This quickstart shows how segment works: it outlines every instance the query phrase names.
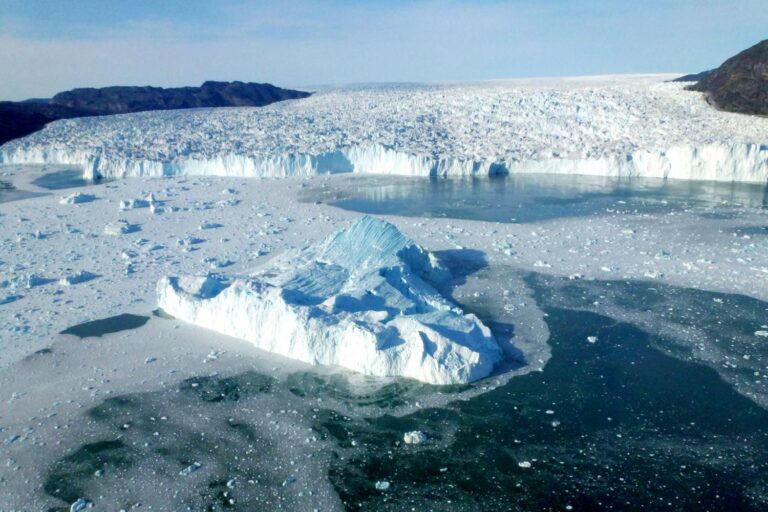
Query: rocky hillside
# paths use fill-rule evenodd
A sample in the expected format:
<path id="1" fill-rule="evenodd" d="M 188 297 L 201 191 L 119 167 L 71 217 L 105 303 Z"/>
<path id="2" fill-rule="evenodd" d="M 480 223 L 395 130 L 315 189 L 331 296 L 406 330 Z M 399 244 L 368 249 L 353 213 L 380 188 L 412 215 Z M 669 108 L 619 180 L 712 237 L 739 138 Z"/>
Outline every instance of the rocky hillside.
<path id="1" fill-rule="evenodd" d="M 705 92 L 709 101 L 717 108 L 726 111 L 758 115 L 768 115 L 768 40 L 765 40 L 727 60 L 710 74 L 705 76 L 695 84 L 689 87 L 690 90 Z"/>
<path id="2" fill-rule="evenodd" d="M 168 110 L 190 108 L 239 106 L 263 106 L 277 101 L 307 97 L 309 93 L 281 88 L 268 84 L 236 82 L 221 82 L 208 81 L 198 87 L 163 88 L 157 87 L 126 87 L 82 88 L 56 94 L 49 103 L 84 111 L 91 111 L 98 114 L 114 114 L 153 110 Z"/>
<path id="3" fill-rule="evenodd" d="M 121 86 L 101 88 L 83 88 L 59 93 L 50 99 L 19 102 L 0 102 L 0 144 L 16 138 L 23 137 L 40 129 L 53 120 L 98 115 L 118 114 L 154 110 L 168 110 L 209 107 L 252 106 L 264 106 L 278 101 L 308 97 L 311 93 L 280 88 L 270 84 L 236 82 L 218 82 L 208 81 L 197 87 L 168 88 Z"/>

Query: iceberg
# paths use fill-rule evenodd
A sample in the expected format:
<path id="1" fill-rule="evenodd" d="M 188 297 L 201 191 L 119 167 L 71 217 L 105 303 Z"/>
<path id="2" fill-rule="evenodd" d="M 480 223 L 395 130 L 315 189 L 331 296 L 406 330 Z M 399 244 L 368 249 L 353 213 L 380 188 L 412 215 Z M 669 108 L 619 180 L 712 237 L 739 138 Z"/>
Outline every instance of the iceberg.
<path id="1" fill-rule="evenodd" d="M 221 275 L 163 277 L 157 284 L 158 306 L 177 319 L 252 342 L 256 347 L 314 365 L 335 365 L 368 375 L 386 377 L 400 376 L 438 385 L 465 383 L 487 377 L 502 358 L 502 351 L 489 329 L 475 315 L 466 313 L 439 293 L 438 289 L 452 278 L 433 253 L 426 251 L 404 235 L 391 223 L 365 215 L 347 229 L 340 230 L 320 243 L 278 257 L 250 276 L 229 278 Z"/>

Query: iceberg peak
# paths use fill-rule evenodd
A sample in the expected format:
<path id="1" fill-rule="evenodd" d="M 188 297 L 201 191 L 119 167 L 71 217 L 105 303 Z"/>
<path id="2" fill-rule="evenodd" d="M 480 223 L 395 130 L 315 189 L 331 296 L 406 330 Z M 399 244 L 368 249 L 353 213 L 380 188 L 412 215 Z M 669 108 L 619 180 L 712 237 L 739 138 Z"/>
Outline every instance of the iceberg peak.
<path id="1" fill-rule="evenodd" d="M 311 364 L 335 365 L 373 376 L 403 376 L 434 384 L 466 383 L 488 376 L 502 357 L 502 351 L 488 328 L 474 315 L 465 313 L 436 290 L 452 277 L 435 256 L 406 237 L 393 224 L 371 216 L 364 216 L 347 229 L 340 230 L 319 243 L 277 258 L 250 276 L 228 278 L 211 275 L 200 277 L 163 277 L 157 287 L 159 307 L 178 319 L 249 341 L 259 348 Z"/>

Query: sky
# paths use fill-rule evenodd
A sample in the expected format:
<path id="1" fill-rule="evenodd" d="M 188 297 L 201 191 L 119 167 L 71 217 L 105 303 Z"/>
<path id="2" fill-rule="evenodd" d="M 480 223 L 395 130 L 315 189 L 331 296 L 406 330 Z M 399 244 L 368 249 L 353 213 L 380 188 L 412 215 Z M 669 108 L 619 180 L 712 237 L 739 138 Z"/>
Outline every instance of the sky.
<path id="1" fill-rule="evenodd" d="M 624 73 L 688 73 L 715 67 L 728 57 L 768 37 L 768 11 L 765 0 L 367 0 L 0 0 L 0 99 L 13 100 L 47 96 L 76 87 L 118 85 L 145 85 L 168 86 L 197 85 L 206 80 L 236 80 L 266 82 L 292 87 L 371 82 L 425 82 Z"/>

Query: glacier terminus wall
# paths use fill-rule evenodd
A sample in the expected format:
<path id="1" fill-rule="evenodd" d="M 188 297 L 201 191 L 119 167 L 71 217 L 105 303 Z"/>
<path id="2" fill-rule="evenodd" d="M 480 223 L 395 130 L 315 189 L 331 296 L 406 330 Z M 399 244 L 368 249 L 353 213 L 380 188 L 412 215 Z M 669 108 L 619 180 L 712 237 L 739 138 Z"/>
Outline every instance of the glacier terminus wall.
<path id="1" fill-rule="evenodd" d="M 279 177 L 334 173 L 367 173 L 418 176 L 474 176 L 513 173 L 547 173 L 751 182 L 764 183 L 768 177 L 768 119 L 721 112 L 709 107 L 700 94 L 684 91 L 679 83 L 665 83 L 660 76 L 617 77 L 491 82 L 453 85 L 361 87 L 320 92 L 310 98 L 276 104 L 265 108 L 232 108 L 155 112 L 56 121 L 40 132 L 0 147 L 0 162 L 23 164 L 62 164 L 82 167 L 85 178 L 146 176 L 201 175 L 252 177 Z"/>

